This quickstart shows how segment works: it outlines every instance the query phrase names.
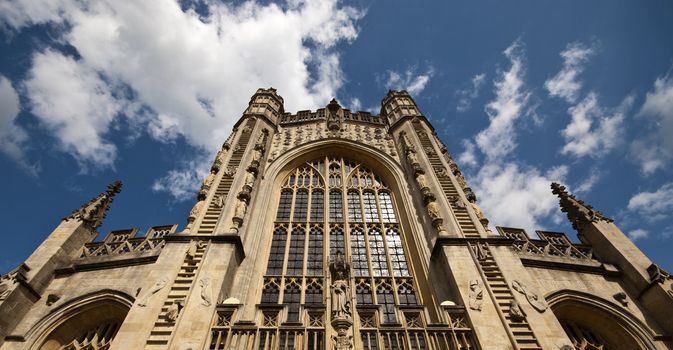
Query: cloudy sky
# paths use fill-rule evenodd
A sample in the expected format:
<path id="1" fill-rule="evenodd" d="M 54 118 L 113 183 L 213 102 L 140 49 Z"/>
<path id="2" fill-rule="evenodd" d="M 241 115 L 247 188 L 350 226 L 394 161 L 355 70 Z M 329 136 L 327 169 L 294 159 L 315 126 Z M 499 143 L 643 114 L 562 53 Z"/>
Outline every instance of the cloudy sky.
<path id="1" fill-rule="evenodd" d="M 7 271 L 23 261 L 64 216 L 101 191 L 110 180 L 121 179 L 125 185 L 100 231 L 174 223 L 184 225 L 200 178 L 256 88 L 274 86 L 285 99 L 287 111 L 320 108 L 334 96 L 351 109 L 377 112 L 387 89 L 408 89 L 463 169 L 487 215 L 495 225 L 564 231 L 575 237 L 548 186 L 551 180 L 559 181 L 612 218 L 652 259 L 673 271 L 673 69 L 673 4 L 669 1 L 527 1 L 413 2 L 399 0 L 342 2 L 290 0 L 278 3 L 233 1 L 113 0 L 4 0 L 0 2 L 0 160 L 2 170 L 0 216 L 3 225 L 0 272 Z"/>

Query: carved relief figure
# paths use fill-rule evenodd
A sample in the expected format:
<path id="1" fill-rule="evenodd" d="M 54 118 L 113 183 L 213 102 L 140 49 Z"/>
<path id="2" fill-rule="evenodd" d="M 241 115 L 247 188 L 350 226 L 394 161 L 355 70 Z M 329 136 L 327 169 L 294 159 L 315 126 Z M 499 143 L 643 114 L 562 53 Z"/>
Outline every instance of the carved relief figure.
<path id="1" fill-rule="evenodd" d="M 211 172 L 204 180 L 202 185 L 202 189 L 206 190 L 210 189 L 211 186 L 214 181 L 215 177 L 215 174 Z"/>
<path id="2" fill-rule="evenodd" d="M 177 320 L 178 316 L 184 305 L 184 301 L 182 300 L 174 300 L 172 304 L 169 305 L 165 315 L 166 320 L 169 322 L 174 322 Z"/>
<path id="3" fill-rule="evenodd" d="M 422 173 L 418 173 L 416 176 L 416 180 L 421 190 L 430 188 L 428 186 L 427 180 L 424 174 Z"/>
<path id="4" fill-rule="evenodd" d="M 470 309 L 480 311 L 482 310 L 483 296 L 483 289 L 479 280 L 470 280 L 470 289 L 468 294 L 469 304 Z"/>
<path id="5" fill-rule="evenodd" d="M 186 253 L 186 257 L 189 259 L 194 259 L 196 253 L 197 247 L 197 242 L 195 241 L 191 241 Z"/>
<path id="6" fill-rule="evenodd" d="M 210 306 L 212 303 L 212 296 L 211 289 L 209 286 L 209 278 L 205 277 L 200 279 L 199 284 L 201 288 L 201 292 L 200 294 L 201 300 L 201 304 L 205 306 Z"/>
<path id="7" fill-rule="evenodd" d="M 237 203 L 237 204 L 235 208 L 234 217 L 236 218 L 243 219 L 245 215 L 247 208 L 247 204 L 245 200 L 240 199 Z"/>
<path id="8" fill-rule="evenodd" d="M 517 280 L 512 281 L 512 288 L 520 293 L 525 295 L 530 305 L 538 311 L 543 313 L 548 307 L 545 301 L 536 294 L 531 292 L 522 284 Z"/>
<path id="9" fill-rule="evenodd" d="M 254 174 L 250 172 L 246 172 L 246 175 L 244 179 L 244 188 L 247 187 L 250 191 L 252 188 L 253 184 L 255 180 L 255 176 Z"/>
<path id="10" fill-rule="evenodd" d="M 148 303 L 151 297 L 155 294 L 160 290 L 165 287 L 168 281 L 166 278 L 161 278 L 150 288 L 142 299 L 138 303 L 139 306 L 143 307 L 147 306 Z"/>
<path id="11" fill-rule="evenodd" d="M 518 322 L 522 321 L 527 317 L 516 299 L 512 299 L 510 303 L 510 307 L 509 312 L 510 316 L 513 321 Z"/>
<path id="12" fill-rule="evenodd" d="M 440 212 L 440 209 L 436 201 L 432 201 L 427 204 L 426 208 L 428 213 L 430 217 L 433 221 L 442 220 Z"/>

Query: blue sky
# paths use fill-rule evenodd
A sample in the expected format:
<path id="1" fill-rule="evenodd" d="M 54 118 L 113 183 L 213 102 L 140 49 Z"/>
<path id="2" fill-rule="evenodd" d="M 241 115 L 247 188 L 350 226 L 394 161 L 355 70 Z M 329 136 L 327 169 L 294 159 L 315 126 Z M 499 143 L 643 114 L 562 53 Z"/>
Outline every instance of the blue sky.
<path id="1" fill-rule="evenodd" d="M 217 148 L 221 145 L 257 87 L 275 86 L 286 100 L 286 111 L 320 108 L 334 96 L 351 109 L 378 111 L 380 101 L 389 88 L 409 90 L 463 169 L 487 216 L 496 225 L 564 231 L 576 237 L 549 190 L 549 182 L 555 179 L 613 219 L 656 262 L 673 271 L 673 136 L 673 3 L 665 1 L 568 1 L 472 1 L 468 2 L 428 1 L 290 1 L 281 3 L 153 0 L 149 1 L 90 1 L 86 6 L 75 0 L 11 0 L 0 3 L 0 164 L 3 176 L 0 218 L 4 226 L 0 251 L 0 273 L 21 263 L 64 216 L 101 191 L 114 178 L 124 181 L 124 190 L 117 197 L 101 231 L 175 223 L 184 224 L 198 186 Z"/>

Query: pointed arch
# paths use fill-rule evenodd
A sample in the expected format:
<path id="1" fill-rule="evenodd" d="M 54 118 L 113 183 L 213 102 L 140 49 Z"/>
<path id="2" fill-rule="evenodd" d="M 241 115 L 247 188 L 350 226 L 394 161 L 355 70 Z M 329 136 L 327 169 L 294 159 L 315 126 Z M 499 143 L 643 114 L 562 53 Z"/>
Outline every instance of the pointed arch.
<path id="1" fill-rule="evenodd" d="M 656 349 L 653 339 L 655 335 L 651 329 L 626 309 L 593 294 L 579 291 L 565 289 L 549 294 L 546 299 L 551 309 L 559 320 L 577 349 L 590 349 L 604 347 L 611 350 Z M 596 347 L 586 347 L 591 345 Z"/>
<path id="2" fill-rule="evenodd" d="M 135 299 L 127 294 L 116 290 L 106 289 L 77 297 L 67 301 L 52 311 L 36 324 L 27 334 L 26 338 L 28 343 L 32 343 L 30 350 L 58 350 L 70 345 L 93 349 L 105 348 L 111 343 L 129 311 Z"/>

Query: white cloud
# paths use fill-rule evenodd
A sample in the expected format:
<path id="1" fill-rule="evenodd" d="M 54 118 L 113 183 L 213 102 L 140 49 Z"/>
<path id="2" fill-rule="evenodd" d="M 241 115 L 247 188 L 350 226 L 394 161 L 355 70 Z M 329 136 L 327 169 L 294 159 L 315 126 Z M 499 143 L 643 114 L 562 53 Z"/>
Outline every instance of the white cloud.
<path id="1" fill-rule="evenodd" d="M 649 235 L 649 231 L 642 229 L 635 229 L 630 231 L 629 230 L 628 236 L 634 241 L 641 239 L 647 238 Z"/>
<path id="2" fill-rule="evenodd" d="M 596 168 L 591 169 L 589 176 L 581 182 L 578 185 L 574 191 L 577 194 L 581 194 L 589 192 L 600 179 L 602 175 Z"/>
<path id="3" fill-rule="evenodd" d="M 565 166 L 554 167 L 544 173 L 533 167 L 526 167 L 513 162 L 507 163 L 486 164 L 481 168 L 476 177 L 475 187 L 479 197 L 480 204 L 493 224 L 501 226 L 523 227 L 532 235 L 535 229 L 540 229 L 540 219 L 559 215 L 557 198 L 551 193 L 550 186 L 551 181 L 562 181 L 567 174 L 568 170 Z"/>
<path id="4" fill-rule="evenodd" d="M 472 101 L 473 100 L 478 97 L 480 89 L 484 84 L 486 80 L 486 73 L 482 73 L 474 76 L 471 81 L 472 87 L 469 89 L 460 90 L 456 91 L 456 94 L 459 98 L 456 108 L 458 112 L 464 112 L 470 109 Z"/>
<path id="5" fill-rule="evenodd" d="M 627 96 L 618 108 L 608 111 L 599 105 L 596 93 L 591 92 L 588 96 L 576 105 L 569 108 L 568 112 L 571 116 L 571 121 L 562 132 L 566 142 L 561 151 L 564 154 L 569 154 L 576 157 L 591 156 L 597 157 L 604 155 L 613 149 L 619 144 L 621 136 L 623 132 L 623 123 L 625 118 L 625 114 L 631 106 L 633 102 L 633 96 Z M 605 117 L 606 113 L 611 115 Z"/>
<path id="6" fill-rule="evenodd" d="M 207 176 L 210 163 L 205 157 L 199 157 L 199 160 L 189 162 L 179 169 L 175 169 L 171 170 L 165 175 L 160 178 L 155 180 L 152 186 L 152 190 L 156 192 L 167 192 L 175 201 L 187 201 L 195 199 L 195 195 L 199 188 L 204 178 Z"/>
<path id="7" fill-rule="evenodd" d="M 60 142 L 60 147 L 72 155 L 84 166 L 88 163 L 104 166 L 113 166 L 116 154 L 116 146 L 104 138 L 113 120 L 125 107 L 126 101 L 117 99 L 106 82 L 101 78 L 97 72 L 58 52 L 48 50 L 33 57 L 33 65 L 29 73 L 29 77 L 25 83 L 32 111 Z"/>
<path id="8" fill-rule="evenodd" d="M 656 221 L 670 217 L 673 210 L 673 183 L 668 182 L 660 187 L 660 188 L 653 192 L 640 192 L 631 197 L 627 206 L 628 210 L 637 213 L 644 219 L 648 221 Z"/>
<path id="9" fill-rule="evenodd" d="M 593 55 L 595 51 L 593 47 L 589 47 L 580 42 L 568 43 L 565 50 L 559 54 L 563 59 L 563 67 L 556 75 L 545 82 L 545 87 L 551 96 L 559 97 L 565 99 L 568 103 L 573 103 L 577 100 L 582 84 L 578 79 L 579 74 L 581 74 L 584 68 L 583 66 L 591 55 Z"/>
<path id="10" fill-rule="evenodd" d="M 16 118 L 20 111 L 19 97 L 11 82 L 5 77 L 0 74 L 0 151 L 15 161 L 23 169 L 31 175 L 36 176 L 39 171 L 39 165 L 31 164 L 26 160 L 26 156 L 23 150 L 28 139 L 26 131 L 16 123 Z"/>
<path id="11" fill-rule="evenodd" d="M 491 160 L 502 157 L 512 152 L 516 147 L 516 132 L 515 125 L 516 120 L 525 115 L 525 110 L 531 94 L 524 87 L 524 80 L 523 50 L 521 42 L 517 40 L 504 51 L 505 56 L 509 59 L 511 65 L 508 71 L 502 72 L 501 76 L 494 82 L 496 98 L 486 105 L 485 110 L 489 117 L 490 122 L 489 126 L 478 134 L 475 139 L 480 150 Z"/>
<path id="12" fill-rule="evenodd" d="M 405 72 L 401 73 L 394 71 L 388 71 L 388 77 L 384 84 L 386 88 L 398 90 L 407 90 L 412 96 L 416 96 L 422 92 L 432 76 L 434 75 L 434 68 L 430 67 L 424 73 L 418 74 L 415 72 L 417 71 L 416 67 L 409 67 Z"/>
<path id="13" fill-rule="evenodd" d="M 458 160 L 460 164 L 472 167 L 477 165 L 477 159 L 476 148 L 473 142 L 469 141 L 471 140 L 463 139 L 462 143 L 464 150 L 459 156 Z"/>
<path id="14" fill-rule="evenodd" d="M 171 142 L 180 136 L 202 153 L 214 153 L 227 136 L 256 88 L 274 86 L 283 97 L 287 111 L 324 106 L 337 92 L 344 80 L 335 46 L 338 42 L 354 40 L 359 32 L 355 24 L 365 13 L 352 7 L 340 5 L 337 0 L 321 1 L 288 1 L 283 5 L 246 2 L 237 5 L 206 1 L 207 13 L 198 14 L 193 10 L 183 11 L 177 1 L 171 0 L 82 2 L 74 0 L 15 0 L 0 3 L 0 19 L 4 26 L 17 30 L 35 24 L 58 24 L 63 31 L 58 41 L 72 46 L 78 52 L 78 59 L 72 59 L 52 50 L 36 54 L 26 90 L 34 112 L 60 142 L 62 149 L 71 154 L 84 165 L 112 166 L 117 146 L 106 135 L 119 118 L 127 118 L 127 124 L 148 130 L 150 136 L 162 142 Z M 420 93 L 429 78 L 420 76 L 406 87 Z M 73 101 L 82 109 L 64 108 Z"/>
<path id="15" fill-rule="evenodd" d="M 489 117 L 490 124 L 474 137 L 476 144 L 471 140 L 463 140 L 464 151 L 459 158 L 459 162 L 472 166 L 480 165 L 476 153 L 476 148 L 487 156 L 482 161 L 481 166 L 471 178 L 475 181 L 471 184 L 479 199 L 479 203 L 493 225 L 521 227 L 533 234 L 534 230 L 541 228 L 540 220 L 551 219 L 557 223 L 562 219 L 557 208 L 557 198 L 551 193 L 550 186 L 551 181 L 563 181 L 568 173 L 567 166 L 555 166 L 545 171 L 513 161 L 511 156 L 517 146 L 517 121 L 525 117 L 535 118 L 530 101 L 531 93 L 526 89 L 524 79 L 524 54 L 521 41 L 517 40 L 503 52 L 510 62 L 509 69 L 500 73 L 494 81 L 495 99 L 487 103 L 485 110 Z"/>
<path id="16" fill-rule="evenodd" d="M 665 76 L 657 78 L 651 91 L 647 93 L 645 101 L 638 114 L 640 118 L 648 118 L 653 125 L 653 130 L 640 139 L 633 142 L 631 146 L 632 154 L 640 164 L 641 170 L 644 174 L 648 175 L 656 171 L 665 167 L 673 157 L 673 138 L 669 135 L 673 135 L 673 78 L 670 73 Z"/>

